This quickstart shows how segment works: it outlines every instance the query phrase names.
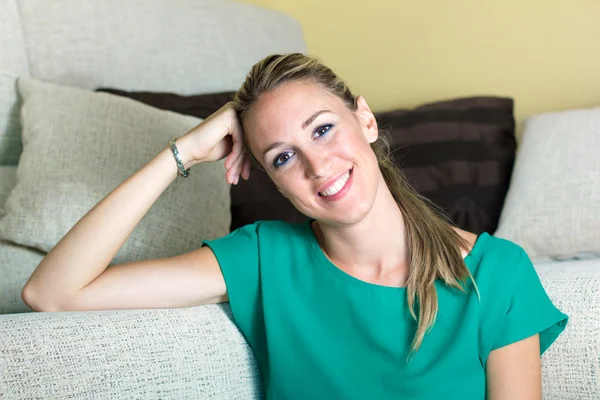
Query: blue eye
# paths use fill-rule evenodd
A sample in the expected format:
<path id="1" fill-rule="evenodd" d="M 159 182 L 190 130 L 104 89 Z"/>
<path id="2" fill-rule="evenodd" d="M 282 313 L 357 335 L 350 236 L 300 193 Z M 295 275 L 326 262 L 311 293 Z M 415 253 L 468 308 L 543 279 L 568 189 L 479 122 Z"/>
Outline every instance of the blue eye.
<path id="1" fill-rule="evenodd" d="M 273 166 L 276 168 L 281 166 L 285 164 L 293 155 L 293 152 L 287 152 L 279 154 L 277 157 L 276 156 L 273 162 Z"/>
<path id="2" fill-rule="evenodd" d="M 333 124 L 324 124 L 326 125 L 322 125 L 316 128 L 314 132 L 315 135 L 319 135 L 316 137 L 320 137 L 326 135 L 328 132 L 333 126 Z"/>

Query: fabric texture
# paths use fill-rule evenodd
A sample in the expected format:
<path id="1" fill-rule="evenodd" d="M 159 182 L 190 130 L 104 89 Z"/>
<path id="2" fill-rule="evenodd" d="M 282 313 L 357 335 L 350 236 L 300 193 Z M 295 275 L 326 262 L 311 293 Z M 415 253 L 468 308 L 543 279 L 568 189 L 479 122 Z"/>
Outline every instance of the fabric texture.
<path id="1" fill-rule="evenodd" d="M 146 399 L 262 399 L 257 369 L 252 353 L 232 321 L 229 306 L 224 304 L 176 309 L 12 314 L 0 316 L 0 363 L 2 370 L 0 377 L 0 393 L 8 399 L 121 399 L 125 398 Z"/>
<path id="2" fill-rule="evenodd" d="M 45 254 L 44 252 L 15 244 L 6 241 L 0 240 L 0 314 L 31 312 L 30 308 L 24 304 L 21 295 L 22 289 L 33 272 L 42 260 Z"/>
<path id="3" fill-rule="evenodd" d="M 17 0 L 0 0 L 0 10 L 3 10 L 0 14 L 0 54 L 2 54 L 2 62 L 1 67 L 3 71 L 19 76 L 24 75 L 28 75 L 28 65 L 25 45 L 22 33 L 21 17 Z"/>
<path id="4" fill-rule="evenodd" d="M 542 359 L 543 387 L 544 400 L 583 399 L 600 399 L 600 289 L 600 258 L 588 258 L 590 259 L 542 263 L 536 264 L 536 269 L 544 286 L 555 305 L 569 316 L 569 322 L 567 328 L 545 354 Z"/>
<path id="5" fill-rule="evenodd" d="M 522 141 L 520 145 L 510 186 L 497 230 L 494 234 L 499 237 L 506 238 L 521 244 L 534 259 L 543 258 L 565 259 L 591 255 L 600 256 L 600 107 L 536 115 L 526 120 Z"/>
<path id="6" fill-rule="evenodd" d="M 29 76 L 28 62 L 26 53 L 18 4 L 17 0 L 0 0 L 0 132 L 0 165 L 17 165 L 22 148 L 19 119 L 18 115 L 19 103 L 17 94 L 16 81 L 16 76 Z"/>
<path id="7" fill-rule="evenodd" d="M 16 184 L 16 174 L 17 166 L 0 166 L 0 219 L 5 215 L 4 206 L 6 200 L 11 192 L 14 188 Z"/>
<path id="8" fill-rule="evenodd" d="M 220 239 L 205 242 L 215 254 L 223 271 L 234 319 L 254 351 L 261 374 L 266 397 L 276 399 L 327 399 L 402 398 L 439 399 L 450 393 L 461 399 L 482 399 L 485 395 L 485 364 L 491 351 L 539 333 L 542 355 L 566 327 L 568 318 L 553 305 L 525 251 L 514 243 L 482 233 L 465 261 L 476 282 L 481 298 L 468 281 L 465 294 L 436 281 L 439 309 L 435 324 L 424 340 L 420 349 L 408 362 L 410 345 L 416 330 L 416 324 L 408 311 L 406 288 L 376 285 L 357 279 L 332 264 L 323 252 L 312 231 L 310 221 L 292 225 L 276 220 L 245 226 Z"/>
<path id="9" fill-rule="evenodd" d="M 17 79 L 15 75 L 0 71 L 0 166 L 5 165 L 17 165 L 20 155 L 23 149 L 21 139 L 21 125 L 19 119 L 19 112 L 20 102 L 18 98 L 17 87 Z"/>
<path id="10" fill-rule="evenodd" d="M 24 101 L 22 112 L 24 148 L 17 170 L 18 182 L 5 203 L 6 216 L 0 220 L 0 238 L 47 252 L 96 204 L 165 148 L 172 137 L 180 137 L 202 120 L 156 109 L 131 100 L 103 93 L 97 93 L 27 79 L 19 80 L 19 89 Z M 175 179 L 141 220 L 110 264 L 138 260 L 173 256 L 198 248 L 203 239 L 220 237 L 227 233 L 230 222 L 228 185 L 225 180 L 223 162 L 200 164 L 195 166 L 189 178 Z"/>
<path id="11" fill-rule="evenodd" d="M 19 10 L 18 17 L 25 46 L 15 49 L 27 54 L 31 78 L 90 89 L 101 87 L 112 87 L 128 90 L 171 91 L 183 94 L 210 93 L 237 89 L 252 65 L 260 59 L 272 53 L 293 51 L 306 52 L 300 23 L 281 12 L 229 0 L 212 1 L 178 0 L 175 5 L 170 0 L 135 0 L 124 3 L 120 0 L 104 0 L 100 2 L 83 2 L 76 0 L 47 1 L 43 0 L 15 0 Z"/>

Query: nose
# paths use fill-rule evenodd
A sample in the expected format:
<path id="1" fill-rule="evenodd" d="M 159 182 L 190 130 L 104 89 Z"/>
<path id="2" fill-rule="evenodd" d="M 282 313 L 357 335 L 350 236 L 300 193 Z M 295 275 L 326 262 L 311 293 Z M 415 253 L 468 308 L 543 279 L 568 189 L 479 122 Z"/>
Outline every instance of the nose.
<path id="1" fill-rule="evenodd" d="M 326 152 L 311 151 L 304 154 L 305 167 L 306 173 L 307 178 L 312 179 L 324 177 L 328 176 L 328 172 L 330 171 L 333 161 Z"/>

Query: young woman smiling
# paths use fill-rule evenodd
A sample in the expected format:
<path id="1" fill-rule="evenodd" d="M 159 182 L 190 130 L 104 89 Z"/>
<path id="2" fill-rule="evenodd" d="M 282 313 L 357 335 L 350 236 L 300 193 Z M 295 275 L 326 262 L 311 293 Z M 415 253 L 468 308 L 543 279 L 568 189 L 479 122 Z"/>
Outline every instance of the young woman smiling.
<path id="1" fill-rule="evenodd" d="M 233 101 L 175 141 L 183 166 L 174 163 L 172 148 L 167 147 L 88 212 L 41 262 L 23 290 L 23 298 L 33 309 L 42 311 L 185 307 L 229 301 L 236 323 L 255 353 L 267 399 L 541 399 L 540 356 L 564 329 L 568 318 L 551 303 L 524 249 L 513 243 L 484 233 L 478 236 L 456 228 L 410 187 L 391 160 L 375 118 L 363 97 L 353 95 L 345 83 L 317 59 L 300 54 L 271 55 L 254 65 Z M 192 252 L 164 259 L 142 261 L 106 268 L 139 221 L 181 170 L 196 164 L 225 158 L 227 182 L 237 184 L 241 176 L 247 180 L 252 161 L 265 170 L 281 192 L 298 210 L 310 218 L 305 224 L 261 221 L 239 229 Z"/>

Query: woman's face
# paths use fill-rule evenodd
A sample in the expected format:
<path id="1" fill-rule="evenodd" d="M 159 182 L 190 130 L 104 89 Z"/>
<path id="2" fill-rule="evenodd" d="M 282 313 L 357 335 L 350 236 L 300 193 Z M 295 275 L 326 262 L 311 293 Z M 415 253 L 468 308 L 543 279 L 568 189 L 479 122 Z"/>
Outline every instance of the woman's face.
<path id="1" fill-rule="evenodd" d="M 309 81 L 290 82 L 262 95 L 244 122 L 244 131 L 251 151 L 267 172 L 280 191 L 302 213 L 323 222 L 336 225 L 350 224 L 363 218 L 371 208 L 378 189 L 380 174 L 376 157 L 369 144 L 376 140 L 378 133 L 376 121 L 364 98 L 358 97 L 358 110 L 352 111 L 336 96 L 330 93 L 321 86 Z"/>

